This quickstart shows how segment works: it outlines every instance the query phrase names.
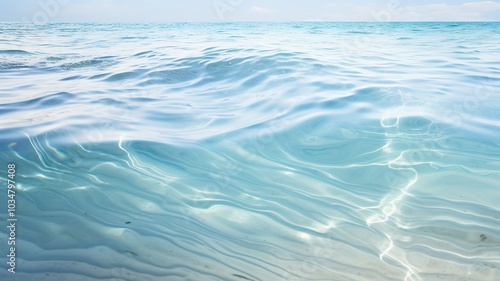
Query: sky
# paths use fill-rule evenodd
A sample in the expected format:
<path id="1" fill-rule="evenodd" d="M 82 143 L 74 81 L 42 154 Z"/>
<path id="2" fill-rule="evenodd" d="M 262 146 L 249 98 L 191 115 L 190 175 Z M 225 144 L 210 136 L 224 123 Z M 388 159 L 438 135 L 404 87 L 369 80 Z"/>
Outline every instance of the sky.
<path id="1" fill-rule="evenodd" d="M 0 22 L 31 22 L 40 24 L 52 22 L 184 22 L 281 21 L 372 21 L 377 22 L 400 21 L 500 21 L 500 0 L 352 0 L 348 1 L 332 0 L 21 0 L 0 0 Z"/>

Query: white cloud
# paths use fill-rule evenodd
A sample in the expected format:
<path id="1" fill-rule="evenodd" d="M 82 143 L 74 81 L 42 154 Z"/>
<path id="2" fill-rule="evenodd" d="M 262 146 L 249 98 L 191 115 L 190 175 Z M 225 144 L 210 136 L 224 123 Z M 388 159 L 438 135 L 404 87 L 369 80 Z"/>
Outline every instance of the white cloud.
<path id="1" fill-rule="evenodd" d="M 60 5 L 58 12 L 50 15 L 49 21 L 95 21 L 99 22 L 154 21 L 213 21 L 221 18 L 215 8 L 215 3 L 223 3 L 225 7 L 223 11 L 228 20 L 272 21 L 306 20 L 343 21 L 371 21 L 375 22 L 398 21 L 500 21 L 500 0 L 429 0 L 423 1 L 411 0 L 355 0 L 351 1 L 321 0 L 314 1 L 292 0 L 273 1 L 273 4 L 250 4 L 250 2 L 263 3 L 265 1 L 219 0 L 202 1 L 196 0 L 183 0 L 182 5 L 176 0 L 76 0 L 35 0 L 13 1 L 0 0 L 8 4 L 0 5 L 0 21 L 21 21 L 25 18 L 30 21 L 45 10 L 40 5 L 44 3 L 68 2 L 64 5 Z"/>
<path id="2" fill-rule="evenodd" d="M 466 8 L 473 8 L 473 9 L 485 11 L 498 10 L 500 9 L 500 3 L 491 1 L 485 1 L 483 2 L 479 2 L 465 3 L 460 6 L 462 6 Z"/>
<path id="3" fill-rule="evenodd" d="M 437 4 L 406 6 L 402 4 L 396 5 L 360 5 L 333 3 L 327 4 L 328 14 L 321 16 L 327 20 L 382 21 L 382 22 L 389 21 L 500 21 L 500 3 L 492 1 L 483 1 L 481 2 L 471 2 L 460 4 L 445 4 L 443 3 Z"/>
<path id="4" fill-rule="evenodd" d="M 310 22 L 322 22 L 325 21 L 321 18 L 307 18 L 303 21 Z"/>
<path id="5" fill-rule="evenodd" d="M 380 11 L 384 11 L 387 9 L 383 6 L 367 5 L 342 4 L 338 3 L 331 3 L 326 6 L 332 12 L 328 16 L 331 20 L 348 21 L 378 21 L 377 16 Z"/>
<path id="6" fill-rule="evenodd" d="M 500 3 L 491 1 L 484 1 L 482 2 L 473 2 L 451 5 L 453 4 L 437 4 L 417 6 L 411 6 L 401 7 L 400 13 L 394 15 L 395 20 L 412 21 L 477 21 L 500 20 Z"/>
<path id="7" fill-rule="evenodd" d="M 278 12 L 277 10 L 273 10 L 264 8 L 262 7 L 254 6 L 250 8 L 250 12 L 255 14 L 266 15 L 270 14 L 274 14 Z"/>

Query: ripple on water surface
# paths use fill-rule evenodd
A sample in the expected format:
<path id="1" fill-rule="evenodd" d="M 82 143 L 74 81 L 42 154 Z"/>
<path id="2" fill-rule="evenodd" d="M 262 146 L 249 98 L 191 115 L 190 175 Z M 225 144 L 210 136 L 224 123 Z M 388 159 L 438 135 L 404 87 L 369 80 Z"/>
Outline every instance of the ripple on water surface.
<path id="1" fill-rule="evenodd" d="M 373 280 L 497 280 L 500 275 L 499 188 L 500 177 L 499 116 L 498 23 L 405 23 L 383 24 L 340 23 L 266 24 L 246 23 L 224 24 L 192 24 L 111 25 L 50 24 L 43 26 L 0 24 L 0 30 L 16 47 L 0 46 L 0 136 L 2 162 L 17 165 L 18 269 L 16 276 L 0 270 L 1 280 Z M 363 48 L 351 42 L 368 37 L 372 39 Z M 6 229 L 0 235 L 7 239 Z"/>

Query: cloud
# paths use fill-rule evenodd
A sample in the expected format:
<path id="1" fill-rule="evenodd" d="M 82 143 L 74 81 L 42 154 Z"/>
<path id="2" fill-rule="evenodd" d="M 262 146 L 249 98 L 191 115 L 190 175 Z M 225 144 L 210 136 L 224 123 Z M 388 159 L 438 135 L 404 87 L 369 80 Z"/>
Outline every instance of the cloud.
<path id="1" fill-rule="evenodd" d="M 327 9 L 331 13 L 321 16 L 330 20 L 379 21 L 475 21 L 500 21 L 500 3 L 492 1 L 483 1 L 481 2 L 471 2 L 460 4 L 451 4 L 439 3 L 424 5 L 420 5 L 406 6 L 401 4 L 395 5 L 383 4 L 361 5 L 333 3 L 327 4 Z"/>
<path id="2" fill-rule="evenodd" d="M 321 22 L 325 21 L 321 18 L 308 18 L 303 21 L 310 22 Z"/>
<path id="3" fill-rule="evenodd" d="M 485 1 L 483 2 L 479 2 L 465 3 L 460 6 L 463 6 L 465 8 L 470 8 L 478 10 L 483 11 L 500 10 L 500 3 L 498 2 L 489 1 Z"/>
<path id="4" fill-rule="evenodd" d="M 336 21 L 377 21 L 376 15 L 382 11 L 384 11 L 387 9 L 382 5 L 357 5 L 349 3 L 327 3 L 327 9 L 332 12 L 323 17 Z"/>
<path id="5" fill-rule="evenodd" d="M 423 1 L 397 0 L 358 0 L 346 1 L 324 0 L 309 1 L 297 0 L 281 0 L 271 1 L 217 0 L 204 1 L 194 0 L 184 0 L 182 5 L 175 0 L 32 0 L 14 1 L 0 0 L 1 5 L 0 14 L 0 21 L 24 21 L 24 17 L 31 22 L 38 15 L 46 11 L 40 6 L 45 3 L 68 3 L 60 6 L 58 12 L 49 15 L 48 20 L 53 22 L 62 21 L 130 22 L 213 21 L 221 18 L 215 4 L 222 3 L 224 16 L 235 21 L 293 21 L 297 20 L 350 21 L 370 21 L 375 22 L 398 21 L 500 21 L 500 0 L 427 0 Z M 267 4 L 250 4 L 250 2 L 261 3 Z"/>
<path id="6" fill-rule="evenodd" d="M 460 4 L 436 4 L 416 6 L 411 6 L 401 7 L 400 13 L 395 15 L 395 20 L 434 21 L 491 21 L 500 20 L 500 3 L 491 1 L 484 1 L 482 2 L 471 2 Z"/>
<path id="7" fill-rule="evenodd" d="M 250 8 L 250 12 L 254 14 L 264 15 L 275 14 L 279 12 L 276 10 L 267 9 L 262 7 L 254 6 Z"/>

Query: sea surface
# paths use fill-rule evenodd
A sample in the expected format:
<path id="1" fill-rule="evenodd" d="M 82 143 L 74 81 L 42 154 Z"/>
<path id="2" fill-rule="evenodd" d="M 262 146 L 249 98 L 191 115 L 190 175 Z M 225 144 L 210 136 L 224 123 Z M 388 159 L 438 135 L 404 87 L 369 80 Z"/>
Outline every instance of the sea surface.
<path id="1" fill-rule="evenodd" d="M 52 281 L 109 280 L 275 281 L 279 280 L 352 281 L 500 280 L 500 23 L 216 23 L 126 24 L 48 24 L 44 25 L 0 23 L 0 215 L 0 280 Z M 8 272 L 7 172 L 9 163 L 15 164 L 16 274 Z"/>

